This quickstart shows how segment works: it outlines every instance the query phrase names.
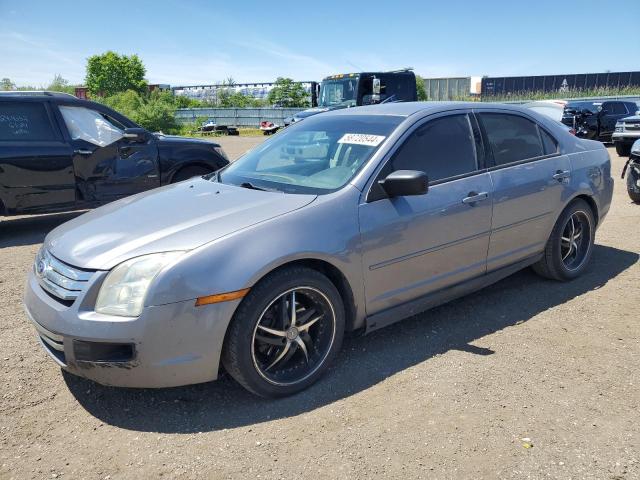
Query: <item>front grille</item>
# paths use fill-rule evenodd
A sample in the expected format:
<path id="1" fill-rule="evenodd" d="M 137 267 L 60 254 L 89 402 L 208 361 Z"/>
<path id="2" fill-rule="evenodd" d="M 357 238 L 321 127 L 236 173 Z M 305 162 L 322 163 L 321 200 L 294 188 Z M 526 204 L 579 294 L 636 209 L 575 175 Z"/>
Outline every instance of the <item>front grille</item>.
<path id="1" fill-rule="evenodd" d="M 40 285 L 46 292 L 55 298 L 68 305 L 74 301 L 85 288 L 89 280 L 94 272 L 73 267 L 62 262 L 54 257 L 47 250 L 42 250 L 36 258 L 34 269 Z"/>
<path id="2" fill-rule="evenodd" d="M 640 129 L 640 123 L 635 124 L 631 124 L 627 123 L 626 125 L 625 123 L 625 129 L 628 131 L 639 131 Z"/>

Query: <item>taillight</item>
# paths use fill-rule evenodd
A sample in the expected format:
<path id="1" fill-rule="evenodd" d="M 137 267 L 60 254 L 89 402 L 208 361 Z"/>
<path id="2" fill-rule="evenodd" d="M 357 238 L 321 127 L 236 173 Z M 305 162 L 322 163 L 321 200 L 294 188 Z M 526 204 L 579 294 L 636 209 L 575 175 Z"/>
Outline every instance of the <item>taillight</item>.
<path id="1" fill-rule="evenodd" d="M 569 128 L 569 133 L 575 136 L 576 134 L 576 130 L 572 128 L 570 130 Z"/>

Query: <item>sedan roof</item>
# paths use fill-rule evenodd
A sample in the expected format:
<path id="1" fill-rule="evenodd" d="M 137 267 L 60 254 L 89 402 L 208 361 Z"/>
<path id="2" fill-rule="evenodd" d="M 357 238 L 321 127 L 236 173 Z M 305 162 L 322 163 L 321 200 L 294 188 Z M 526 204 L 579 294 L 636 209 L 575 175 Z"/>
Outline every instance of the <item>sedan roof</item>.
<path id="1" fill-rule="evenodd" d="M 528 110 L 519 105 L 502 104 L 498 103 L 476 102 L 434 101 L 432 102 L 402 102 L 381 104 L 349 108 L 330 111 L 323 113 L 323 115 L 389 115 L 407 117 L 417 113 L 435 112 L 469 108 L 467 109 L 497 108 L 523 112 Z"/>

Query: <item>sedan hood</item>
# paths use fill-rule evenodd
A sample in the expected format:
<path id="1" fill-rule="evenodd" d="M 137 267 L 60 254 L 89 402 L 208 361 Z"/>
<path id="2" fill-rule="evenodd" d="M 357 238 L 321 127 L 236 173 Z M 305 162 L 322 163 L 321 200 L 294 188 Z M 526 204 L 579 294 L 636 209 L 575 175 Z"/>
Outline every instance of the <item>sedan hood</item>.
<path id="1" fill-rule="evenodd" d="M 301 208 L 316 199 L 315 195 L 297 195 L 253 190 L 222 184 L 199 178 L 163 187 L 117 201 L 82 215 L 53 230 L 45 240 L 45 247 L 57 258 L 73 266 L 94 270 L 107 270 L 127 259 L 146 254 L 158 252 L 193 249 L 239 230 Z"/>

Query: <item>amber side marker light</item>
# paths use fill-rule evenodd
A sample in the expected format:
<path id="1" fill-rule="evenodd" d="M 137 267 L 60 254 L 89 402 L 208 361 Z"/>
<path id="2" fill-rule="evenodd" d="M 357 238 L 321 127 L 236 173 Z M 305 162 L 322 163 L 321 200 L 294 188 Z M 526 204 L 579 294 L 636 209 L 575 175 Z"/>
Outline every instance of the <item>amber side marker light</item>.
<path id="1" fill-rule="evenodd" d="M 200 306 L 230 301 L 242 298 L 248 293 L 250 288 L 219 294 L 200 297 L 199 296 L 196 300 L 195 306 Z"/>

